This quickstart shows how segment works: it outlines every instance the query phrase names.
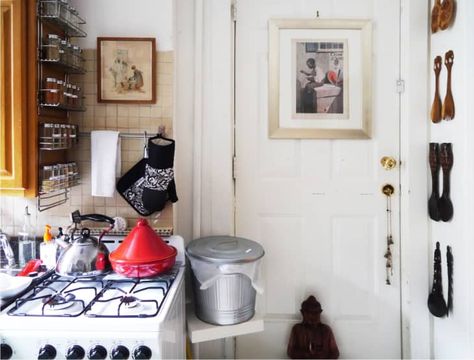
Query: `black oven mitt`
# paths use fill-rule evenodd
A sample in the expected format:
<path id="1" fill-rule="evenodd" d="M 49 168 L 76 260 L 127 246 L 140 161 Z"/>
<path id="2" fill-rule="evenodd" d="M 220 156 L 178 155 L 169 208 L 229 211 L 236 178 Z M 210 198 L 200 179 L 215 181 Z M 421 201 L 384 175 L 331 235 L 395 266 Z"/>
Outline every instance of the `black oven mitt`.
<path id="1" fill-rule="evenodd" d="M 174 178 L 174 173 L 173 168 L 174 160 L 175 144 L 174 140 L 163 138 L 157 138 L 156 140 L 150 139 L 148 143 L 148 152 L 149 156 L 148 161 L 145 167 L 145 180 L 143 192 L 143 204 L 145 208 L 153 212 L 162 210 L 168 200 L 174 203 L 178 200 Z"/>
<path id="2" fill-rule="evenodd" d="M 175 202 L 178 201 L 175 184 L 173 167 L 174 161 L 175 141 L 159 136 L 148 140 L 148 157 L 141 160 L 119 179 L 116 188 L 120 195 L 142 216 L 148 216 L 155 212 L 160 211 L 165 207 L 167 201 Z"/>

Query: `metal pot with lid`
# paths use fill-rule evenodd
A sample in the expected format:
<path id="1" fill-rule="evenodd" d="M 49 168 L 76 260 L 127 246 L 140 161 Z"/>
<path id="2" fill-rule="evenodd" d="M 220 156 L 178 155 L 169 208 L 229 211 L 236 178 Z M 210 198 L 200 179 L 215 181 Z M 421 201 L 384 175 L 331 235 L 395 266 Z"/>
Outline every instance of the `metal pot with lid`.
<path id="1" fill-rule="evenodd" d="M 195 310 L 198 318 L 209 323 L 221 325 L 231 325 L 246 321 L 253 317 L 255 310 L 256 291 L 260 293 L 264 290 L 259 284 L 259 270 L 260 260 L 264 255 L 264 248 L 256 242 L 248 239 L 230 236 L 212 236 L 194 240 L 186 247 L 186 252 L 191 264 L 192 270 L 193 289 L 195 302 Z"/>
<path id="2" fill-rule="evenodd" d="M 72 214 L 73 221 L 76 226 L 71 235 L 72 243 L 58 242 L 64 248 L 57 262 L 55 272 L 60 275 L 70 277 L 88 277 L 95 276 L 109 272 L 112 268 L 108 259 L 109 252 L 105 245 L 100 242 L 101 238 L 109 231 L 113 228 L 114 220 L 104 215 L 96 214 L 80 215 L 78 211 Z M 90 235 L 90 230 L 87 228 L 82 228 L 79 236 L 74 236 L 77 229 L 77 224 L 83 220 L 88 220 L 100 222 L 106 222 L 110 224 L 108 228 L 104 229 L 98 239 Z"/>

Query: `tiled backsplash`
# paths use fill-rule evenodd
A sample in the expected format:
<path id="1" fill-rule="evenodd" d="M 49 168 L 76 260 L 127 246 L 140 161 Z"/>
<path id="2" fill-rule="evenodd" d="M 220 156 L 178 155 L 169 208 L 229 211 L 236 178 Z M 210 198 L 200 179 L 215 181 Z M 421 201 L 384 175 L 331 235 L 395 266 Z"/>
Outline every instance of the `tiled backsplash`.
<path id="1" fill-rule="evenodd" d="M 97 103 L 96 50 L 85 50 L 84 55 L 86 62 L 87 73 L 74 79 L 78 83 L 83 83 L 86 111 L 82 113 L 72 113 L 70 123 L 78 124 L 80 132 L 88 133 L 92 130 L 116 130 L 129 133 L 157 133 L 159 126 L 164 124 L 166 131 L 166 135 L 172 138 L 173 78 L 174 55 L 173 51 L 165 52 L 157 52 L 157 103 L 151 105 L 105 104 Z M 28 199 L 12 197 L 0 197 L 0 229 L 11 235 L 16 235 L 23 224 L 24 207 L 28 205 L 31 215 L 31 221 L 38 235 L 42 235 L 45 223 L 52 225 L 54 230 L 59 226 L 65 226 L 70 223 L 69 214 L 73 211 L 78 209 L 82 213 L 101 213 L 112 217 L 117 216 L 124 217 L 128 222 L 128 227 L 133 226 L 140 216 L 116 191 L 113 198 L 91 197 L 90 162 L 90 136 L 80 136 L 78 145 L 72 149 L 68 159 L 77 161 L 81 177 L 80 184 L 71 189 L 70 198 L 65 204 L 42 212 L 37 211 L 36 199 Z M 143 157 L 143 139 L 121 138 L 122 175 Z M 156 213 L 147 218 L 153 227 L 171 227 L 173 223 L 173 215 L 172 206 L 170 202 L 160 214 Z M 177 189 L 179 195 L 179 185 Z"/>

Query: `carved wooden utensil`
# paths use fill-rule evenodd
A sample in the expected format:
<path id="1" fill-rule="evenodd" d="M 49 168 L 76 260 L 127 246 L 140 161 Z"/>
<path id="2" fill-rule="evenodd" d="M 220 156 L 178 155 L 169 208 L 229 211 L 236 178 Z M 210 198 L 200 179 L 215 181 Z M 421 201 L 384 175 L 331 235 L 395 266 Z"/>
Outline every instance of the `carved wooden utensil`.
<path id="1" fill-rule="evenodd" d="M 437 55 L 434 61 L 435 84 L 435 91 L 434 98 L 431 110 L 431 119 L 433 123 L 439 123 L 442 119 L 442 105 L 441 98 L 439 92 L 439 76 L 441 71 L 442 65 L 442 57 Z"/>
<path id="2" fill-rule="evenodd" d="M 440 170 L 439 149 L 439 143 L 430 143 L 429 150 L 429 162 L 431 171 L 432 181 L 432 192 L 428 202 L 428 210 L 430 218 L 435 221 L 439 221 L 440 217 L 438 208 L 439 194 L 439 174 Z"/>
<path id="3" fill-rule="evenodd" d="M 440 218 L 441 220 L 446 222 L 451 220 L 453 216 L 453 206 L 452 202 L 450 198 L 450 174 L 453 164 L 453 160 L 452 143 L 444 143 L 440 145 L 440 161 L 441 167 L 443 171 L 443 192 L 438 202 L 438 207 Z"/>
<path id="4" fill-rule="evenodd" d="M 447 307 L 449 312 L 452 312 L 453 308 L 453 258 L 452 251 L 450 246 L 447 246 L 447 251 L 446 256 L 447 260 L 448 278 L 448 290 Z"/>
<path id="5" fill-rule="evenodd" d="M 441 0 L 435 0 L 435 3 L 432 10 L 431 17 L 431 29 L 432 33 L 436 33 L 439 29 L 439 16 L 441 8 Z"/>
<path id="6" fill-rule="evenodd" d="M 447 315 L 448 310 L 446 302 L 443 295 L 442 285 L 441 266 L 441 256 L 440 245 L 438 241 L 436 244 L 436 248 L 434 252 L 434 264 L 433 283 L 432 290 L 428 298 L 428 306 L 429 310 L 434 316 L 439 317 L 443 317 Z"/>
<path id="7" fill-rule="evenodd" d="M 442 107 L 442 118 L 445 120 L 450 120 L 454 119 L 455 113 L 455 106 L 451 88 L 451 72 L 453 64 L 454 58 L 454 54 L 452 50 L 449 50 L 445 55 L 445 63 L 447 70 L 448 74 L 447 81 L 447 89 L 446 93 Z"/>
<path id="8" fill-rule="evenodd" d="M 448 28 L 450 25 L 454 16 L 455 6 L 455 1 L 453 0 L 444 0 L 440 7 L 439 13 L 438 24 L 440 30 L 444 30 Z"/>

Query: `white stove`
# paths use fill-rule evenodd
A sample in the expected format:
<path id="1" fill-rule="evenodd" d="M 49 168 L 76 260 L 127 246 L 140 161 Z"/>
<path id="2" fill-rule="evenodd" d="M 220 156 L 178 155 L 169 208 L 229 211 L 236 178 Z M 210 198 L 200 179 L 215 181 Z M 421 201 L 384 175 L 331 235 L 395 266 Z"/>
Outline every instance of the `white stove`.
<path id="1" fill-rule="evenodd" d="M 185 358 L 184 268 L 185 260 L 183 239 L 178 236 L 171 236 L 164 239 L 179 250 L 175 266 L 169 271 L 152 278 L 140 279 L 126 278 L 114 273 L 94 278 L 68 278 L 53 274 L 41 282 L 6 308 L 0 314 L 1 359 L 146 359 Z M 111 251 L 117 247 L 123 236 L 109 236 L 102 240 Z"/>

